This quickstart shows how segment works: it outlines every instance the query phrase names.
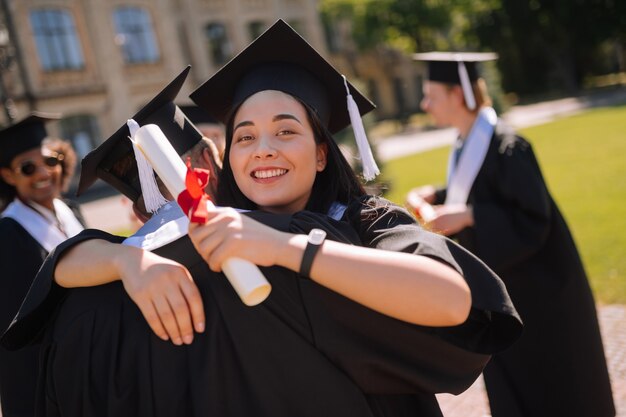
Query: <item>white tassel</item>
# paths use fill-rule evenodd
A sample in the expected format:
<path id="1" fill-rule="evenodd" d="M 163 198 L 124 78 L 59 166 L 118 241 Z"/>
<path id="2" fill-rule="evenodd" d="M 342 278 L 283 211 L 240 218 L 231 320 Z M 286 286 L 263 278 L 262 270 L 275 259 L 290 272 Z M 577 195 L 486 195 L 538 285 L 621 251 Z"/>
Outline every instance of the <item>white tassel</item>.
<path id="1" fill-rule="evenodd" d="M 471 84 L 467 70 L 465 65 L 463 61 L 458 61 L 458 71 L 461 84 L 466 103 L 469 110 L 473 110 L 476 108 L 476 104 Z"/>
<path id="2" fill-rule="evenodd" d="M 131 135 L 129 138 L 132 143 L 139 174 L 140 183 L 146 211 L 150 213 L 154 213 L 162 206 L 169 202 L 161 193 L 157 184 L 153 169 L 149 162 L 138 147 L 134 139 L 135 134 L 140 127 L 138 123 L 132 119 L 128 119 L 127 124 Z"/>
<path id="3" fill-rule="evenodd" d="M 364 128 L 359 110 L 357 105 L 350 93 L 347 82 L 346 77 L 342 74 L 347 93 L 347 103 L 348 111 L 354 134 L 361 160 L 363 171 L 363 175 L 366 181 L 372 181 L 380 172 L 372 153 Z"/>

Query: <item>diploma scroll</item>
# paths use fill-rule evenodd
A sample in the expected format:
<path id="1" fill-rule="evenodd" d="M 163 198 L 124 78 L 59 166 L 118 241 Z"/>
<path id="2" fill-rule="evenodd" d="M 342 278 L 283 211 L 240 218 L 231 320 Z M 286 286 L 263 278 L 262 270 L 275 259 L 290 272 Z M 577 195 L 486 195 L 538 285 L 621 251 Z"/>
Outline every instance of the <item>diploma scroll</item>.
<path id="1" fill-rule="evenodd" d="M 133 138 L 136 144 L 145 156 L 172 195 L 178 196 L 186 189 L 185 180 L 187 173 L 187 167 L 176 152 L 159 127 L 153 124 L 149 124 L 141 127 L 135 134 Z M 271 286 L 257 266 L 250 262 L 239 258 L 230 258 L 225 260 L 221 267 L 229 281 L 243 302 L 249 306 L 257 305 L 266 299 L 271 290 Z M 207 210 L 216 208 L 211 201 L 207 199 Z"/>
<path id="2" fill-rule="evenodd" d="M 436 216 L 434 208 L 422 198 L 414 192 L 410 192 L 407 197 L 407 201 L 410 206 L 415 209 L 415 214 L 426 222 L 433 220 Z"/>

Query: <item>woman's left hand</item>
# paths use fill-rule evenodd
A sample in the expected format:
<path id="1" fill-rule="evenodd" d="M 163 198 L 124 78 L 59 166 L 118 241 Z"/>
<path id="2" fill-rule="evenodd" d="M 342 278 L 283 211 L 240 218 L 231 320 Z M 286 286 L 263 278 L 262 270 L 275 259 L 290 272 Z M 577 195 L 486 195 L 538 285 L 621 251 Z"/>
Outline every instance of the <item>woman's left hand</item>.
<path id="1" fill-rule="evenodd" d="M 209 211 L 209 218 L 204 225 L 190 223 L 189 230 L 189 235 L 194 246 L 213 271 L 220 272 L 223 262 L 230 257 L 242 258 L 260 266 L 271 266 L 277 264 L 277 258 L 288 242 L 291 235 L 276 230 L 260 223 L 242 214 L 231 208 L 217 208 Z"/>

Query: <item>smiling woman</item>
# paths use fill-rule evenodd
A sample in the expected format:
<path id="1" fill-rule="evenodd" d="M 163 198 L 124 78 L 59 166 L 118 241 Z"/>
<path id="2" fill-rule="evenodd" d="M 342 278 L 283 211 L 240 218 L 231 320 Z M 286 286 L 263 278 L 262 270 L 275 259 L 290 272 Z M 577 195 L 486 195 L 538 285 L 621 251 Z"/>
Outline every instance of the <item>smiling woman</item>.
<path id="1" fill-rule="evenodd" d="M 303 105 L 293 97 L 279 91 L 264 91 L 255 94 L 240 107 L 234 120 L 235 126 L 229 157 L 235 180 L 244 194 L 257 203 L 258 208 L 270 212 L 293 213 L 304 209 L 309 199 L 317 173 L 324 170 L 326 163 L 327 144 L 323 143 L 319 144 L 308 121 L 308 116 Z"/>
<path id="2" fill-rule="evenodd" d="M 63 186 L 68 184 L 74 168 L 75 157 L 69 144 L 56 139 L 48 139 L 44 123 L 52 118 L 48 115 L 34 114 L 0 132 L 0 207 L 4 209 L 0 223 L 0 267 L 3 271 L 0 278 L 0 333 L 6 329 L 16 313 L 46 255 L 59 243 L 83 230 L 82 221 L 77 209 L 69 207 L 59 199 Z M 0 350 L 0 399 L 4 415 L 33 415 L 39 347 L 35 346 L 15 352 Z"/>

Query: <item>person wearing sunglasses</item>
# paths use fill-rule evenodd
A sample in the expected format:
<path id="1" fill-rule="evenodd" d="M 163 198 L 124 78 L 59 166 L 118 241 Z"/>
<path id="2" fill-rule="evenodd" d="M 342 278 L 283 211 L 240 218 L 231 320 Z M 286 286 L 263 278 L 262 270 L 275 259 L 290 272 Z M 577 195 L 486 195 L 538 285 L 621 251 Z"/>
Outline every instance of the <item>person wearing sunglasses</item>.
<path id="1" fill-rule="evenodd" d="M 0 248 L 0 334 L 7 328 L 15 316 L 39 268 L 48 254 L 60 243 L 84 229 L 84 222 L 76 205 L 60 200 L 61 193 L 67 190 L 76 165 L 76 155 L 68 142 L 55 138 L 49 138 L 45 126 L 46 122 L 57 117 L 41 113 L 33 113 L 24 119 L 0 131 Z M 39 346 L 31 346 L 12 352 L 0 348 L 0 400 L 3 417 L 34 415 L 35 392 L 38 370 Z"/>

